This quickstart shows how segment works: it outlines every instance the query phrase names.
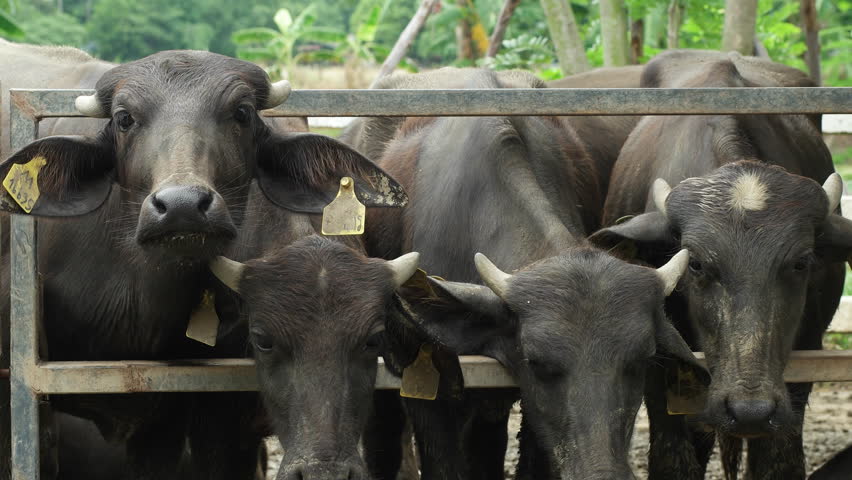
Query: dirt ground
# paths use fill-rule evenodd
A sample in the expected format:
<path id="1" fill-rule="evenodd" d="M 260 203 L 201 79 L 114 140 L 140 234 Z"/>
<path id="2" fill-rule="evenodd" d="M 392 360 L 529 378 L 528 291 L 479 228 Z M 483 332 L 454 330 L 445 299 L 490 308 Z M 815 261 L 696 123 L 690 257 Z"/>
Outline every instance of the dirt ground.
<path id="1" fill-rule="evenodd" d="M 822 383 L 815 386 L 806 415 L 804 441 L 809 473 L 819 467 L 833 455 L 852 443 L 852 382 L 845 383 Z M 648 425 L 643 407 L 638 417 L 630 457 L 637 478 L 645 478 L 647 465 Z M 505 465 L 506 479 L 511 479 L 518 456 L 518 446 L 515 437 L 520 424 L 520 416 L 516 409 L 510 420 L 510 443 Z M 282 454 L 280 446 L 275 438 L 269 438 L 270 457 L 268 479 L 274 480 Z M 723 480 L 719 461 L 716 457 L 718 450 L 711 459 L 706 480 Z"/>

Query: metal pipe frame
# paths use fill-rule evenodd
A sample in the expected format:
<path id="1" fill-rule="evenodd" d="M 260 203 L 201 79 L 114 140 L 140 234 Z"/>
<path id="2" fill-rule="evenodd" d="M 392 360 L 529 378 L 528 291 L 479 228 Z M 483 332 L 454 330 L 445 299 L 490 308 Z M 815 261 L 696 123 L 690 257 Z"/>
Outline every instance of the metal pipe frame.
<path id="1" fill-rule="evenodd" d="M 722 114 L 835 114 L 852 112 L 852 94 L 849 87 L 773 87 L 769 88 L 614 89 L 572 89 L 390 90 L 293 90 L 284 104 L 264 112 L 265 116 L 464 116 L 549 115 L 699 115 Z M 74 108 L 73 99 L 80 95 L 91 95 L 93 90 L 13 90 L 13 105 L 30 112 L 33 118 L 82 116 Z"/>
<path id="2" fill-rule="evenodd" d="M 744 88 L 740 89 L 522 89 L 488 90 L 294 90 L 284 105 L 262 112 L 266 116 L 469 116 L 508 115 L 639 115 L 852 113 L 852 88 Z M 59 394 L 197 391 L 255 391 L 257 386 L 253 360 L 248 359 L 223 359 L 158 362 L 142 361 L 95 362 L 44 362 L 39 357 L 41 314 L 41 286 L 38 274 L 37 225 L 35 218 L 25 215 L 13 215 L 11 221 L 11 274 L 10 363 L 12 464 L 12 480 L 32 480 L 40 477 L 39 434 L 39 395 Z M 12 89 L 10 110 L 11 146 L 15 151 L 37 138 L 39 120 L 50 117 L 80 117 L 74 106 L 76 96 L 92 94 L 93 90 L 30 90 Z M 852 351 L 794 351 L 784 377 L 788 381 L 852 381 Z M 467 355 L 460 360 L 466 386 L 473 388 L 511 387 L 516 384 L 510 374 L 493 359 Z M 376 387 L 383 389 L 399 389 L 399 380 L 380 367 Z"/>

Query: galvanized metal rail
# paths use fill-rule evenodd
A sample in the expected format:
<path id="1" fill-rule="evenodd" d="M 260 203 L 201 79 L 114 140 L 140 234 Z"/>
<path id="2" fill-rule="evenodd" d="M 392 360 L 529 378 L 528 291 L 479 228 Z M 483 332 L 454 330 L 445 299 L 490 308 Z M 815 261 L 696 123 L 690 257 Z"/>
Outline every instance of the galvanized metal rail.
<path id="1" fill-rule="evenodd" d="M 604 89 L 432 90 L 361 90 L 325 91 L 295 90 L 284 105 L 264 112 L 265 116 L 440 116 L 509 115 L 633 115 L 835 113 L 852 113 L 852 88 L 750 88 L 745 89 Z M 246 359 L 191 360 L 166 362 L 44 362 L 39 357 L 41 298 L 37 264 L 37 226 L 34 217 L 14 215 L 11 222 L 11 269 L 12 273 L 10 338 L 13 480 L 38 480 L 40 471 L 39 446 L 39 396 L 45 394 L 104 393 L 166 391 L 251 391 L 257 389 L 253 361 Z M 11 148 L 19 149 L 37 137 L 39 120 L 50 117 L 80 117 L 73 104 L 76 96 L 92 94 L 92 90 L 10 90 Z M 852 352 L 805 351 L 794 353 L 784 377 L 789 381 L 810 381 L 823 380 L 852 381 Z M 467 386 L 475 388 L 506 387 L 515 385 L 513 379 L 495 360 L 483 357 L 462 357 L 462 368 Z M 377 388 L 398 389 L 398 380 L 381 368 L 377 380 Z"/>
<path id="2" fill-rule="evenodd" d="M 769 88 L 632 89 L 580 89 L 386 90 L 294 90 L 283 105 L 264 111 L 267 116 L 482 116 L 528 115 L 661 115 L 847 113 L 852 112 L 852 99 L 847 87 L 775 87 Z M 13 90 L 17 107 L 29 111 L 34 118 L 65 116 L 81 116 L 67 100 L 69 96 L 90 95 L 94 90 Z"/>

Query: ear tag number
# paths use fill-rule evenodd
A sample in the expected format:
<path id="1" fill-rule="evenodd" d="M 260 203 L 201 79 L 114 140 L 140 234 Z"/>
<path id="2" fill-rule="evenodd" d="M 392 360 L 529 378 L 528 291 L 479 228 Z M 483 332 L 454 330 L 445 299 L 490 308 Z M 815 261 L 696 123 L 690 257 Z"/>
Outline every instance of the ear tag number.
<path id="1" fill-rule="evenodd" d="M 336 198 L 323 209 L 322 230 L 323 235 L 359 235 L 364 233 L 366 207 L 357 199 L 354 188 L 354 180 L 350 177 L 343 177 L 340 181 L 340 187 Z"/>
<path id="2" fill-rule="evenodd" d="M 25 164 L 16 164 L 12 165 L 3 182 L 3 186 L 19 206 L 27 213 L 31 212 L 40 196 L 40 192 L 38 186 L 38 175 L 41 169 L 46 165 L 47 161 L 45 157 L 38 156 L 33 158 Z"/>
<path id="3" fill-rule="evenodd" d="M 426 400 L 436 400 L 439 384 L 440 374 L 434 366 L 432 362 L 432 346 L 427 344 L 423 344 L 420 349 L 417 358 L 408 366 L 403 370 L 400 393 L 402 397 Z"/>
<path id="4" fill-rule="evenodd" d="M 186 332 L 187 337 L 212 347 L 216 345 L 219 323 L 220 321 L 215 309 L 215 298 L 213 293 L 209 290 L 204 290 L 200 303 L 193 312 L 190 317 Z"/>
<path id="5" fill-rule="evenodd" d="M 707 398 L 707 388 L 701 383 L 692 369 L 687 367 L 679 366 L 677 372 L 677 376 L 676 381 L 672 382 L 667 385 L 666 395 L 667 403 L 667 413 L 670 415 L 692 415 L 701 413 L 704 409 Z"/>

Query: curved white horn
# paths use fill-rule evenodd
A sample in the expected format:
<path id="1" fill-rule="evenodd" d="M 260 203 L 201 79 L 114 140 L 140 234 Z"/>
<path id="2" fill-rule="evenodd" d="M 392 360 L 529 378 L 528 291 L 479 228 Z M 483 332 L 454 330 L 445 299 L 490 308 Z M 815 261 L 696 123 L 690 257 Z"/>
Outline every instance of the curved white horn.
<path id="1" fill-rule="evenodd" d="M 86 96 L 78 96 L 75 100 L 75 106 L 79 112 L 88 117 L 101 118 L 107 118 L 110 116 L 104 111 L 103 107 L 95 95 L 90 95 Z"/>
<path id="2" fill-rule="evenodd" d="M 393 281 L 395 289 L 399 288 L 413 276 L 419 265 L 419 258 L 420 254 L 417 252 L 410 252 L 386 263 L 391 270 L 393 275 Z"/>
<path id="3" fill-rule="evenodd" d="M 687 249 L 682 249 L 668 262 L 656 270 L 664 285 L 664 292 L 667 297 L 674 290 L 679 280 L 686 270 L 689 262 L 689 253 Z"/>
<path id="4" fill-rule="evenodd" d="M 288 80 L 282 80 L 271 84 L 268 96 L 266 101 L 262 108 L 263 109 L 273 108 L 283 103 L 288 97 L 291 91 L 291 86 Z"/>
<path id="5" fill-rule="evenodd" d="M 474 260 L 476 268 L 485 284 L 495 293 L 503 299 L 508 292 L 508 283 L 512 276 L 502 271 L 497 267 L 482 253 L 476 253 Z"/>
<path id="6" fill-rule="evenodd" d="M 656 207 L 663 215 L 667 215 L 666 210 L 666 200 L 671 192 L 671 188 L 665 180 L 661 178 L 657 178 L 654 182 L 652 188 L 653 201 Z"/>
<path id="7" fill-rule="evenodd" d="M 220 256 L 210 262 L 209 267 L 212 273 L 224 284 L 237 293 L 240 293 L 240 282 L 242 278 L 245 265 L 222 256 Z"/>
<path id="8" fill-rule="evenodd" d="M 840 202 L 843 191 L 843 182 L 841 176 L 837 173 L 832 173 L 823 184 L 823 188 L 828 198 L 828 213 L 831 214 L 836 210 Z"/>

